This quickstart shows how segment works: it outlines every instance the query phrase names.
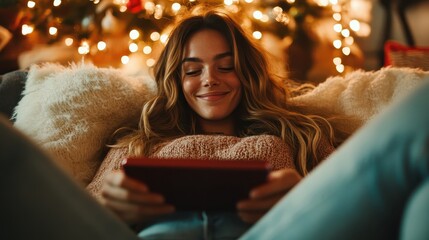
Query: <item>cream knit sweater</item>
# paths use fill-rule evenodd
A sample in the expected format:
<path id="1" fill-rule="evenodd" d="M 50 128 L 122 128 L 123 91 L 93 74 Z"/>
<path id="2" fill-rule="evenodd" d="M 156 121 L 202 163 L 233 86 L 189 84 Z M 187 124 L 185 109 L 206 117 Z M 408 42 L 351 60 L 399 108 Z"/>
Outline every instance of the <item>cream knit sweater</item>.
<path id="1" fill-rule="evenodd" d="M 271 165 L 273 169 L 290 168 L 295 168 L 292 150 L 289 145 L 276 136 L 266 135 L 253 136 L 241 138 L 233 136 L 215 135 L 193 135 L 178 138 L 174 140 L 160 144 L 154 148 L 151 157 L 164 158 L 195 158 L 225 160 L 259 160 L 266 161 Z M 96 198 L 100 198 L 102 183 L 106 174 L 110 172 L 121 168 L 122 161 L 128 154 L 127 149 L 123 148 L 113 148 L 108 153 L 101 165 L 93 180 L 87 187 L 88 191 Z M 331 146 L 326 144 L 319 149 L 320 156 L 325 157 L 335 149 Z"/>

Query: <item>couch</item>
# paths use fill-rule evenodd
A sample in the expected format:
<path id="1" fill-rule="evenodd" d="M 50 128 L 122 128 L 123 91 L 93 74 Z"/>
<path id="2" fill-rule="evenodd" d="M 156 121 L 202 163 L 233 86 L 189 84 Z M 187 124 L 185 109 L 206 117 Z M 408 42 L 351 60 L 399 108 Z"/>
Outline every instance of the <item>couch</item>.
<path id="1" fill-rule="evenodd" d="M 142 106 L 147 99 L 154 95 L 156 87 L 151 76 L 129 75 L 117 69 L 96 67 L 92 65 L 74 64 L 67 66 L 51 63 L 33 66 L 26 70 L 19 70 L 5 74 L 0 77 L 0 111 L 13 121 L 15 126 L 25 133 L 49 153 L 53 155 L 60 167 L 71 174 L 78 182 L 85 186 L 91 183 L 106 153 L 106 144 L 114 131 L 121 126 L 137 124 Z M 344 115 L 353 120 L 344 122 L 344 127 L 354 131 L 391 103 L 401 98 L 423 81 L 429 81 L 429 72 L 412 68 L 386 67 L 376 71 L 357 70 L 344 76 L 333 76 L 306 93 L 293 97 L 291 101 L 310 106 L 319 111 L 328 111 L 334 114 Z"/>

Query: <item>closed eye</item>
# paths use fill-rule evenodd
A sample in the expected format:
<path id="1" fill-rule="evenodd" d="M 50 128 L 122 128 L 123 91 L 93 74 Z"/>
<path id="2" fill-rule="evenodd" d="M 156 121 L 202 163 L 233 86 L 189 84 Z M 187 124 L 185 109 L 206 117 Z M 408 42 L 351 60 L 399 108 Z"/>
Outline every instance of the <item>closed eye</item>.
<path id="1" fill-rule="evenodd" d="M 219 67 L 218 69 L 222 72 L 230 72 L 234 70 L 234 67 L 230 66 L 232 67 Z"/>
<path id="2" fill-rule="evenodd" d="M 189 70 L 185 72 L 185 75 L 190 76 L 195 76 L 201 73 L 201 70 Z"/>

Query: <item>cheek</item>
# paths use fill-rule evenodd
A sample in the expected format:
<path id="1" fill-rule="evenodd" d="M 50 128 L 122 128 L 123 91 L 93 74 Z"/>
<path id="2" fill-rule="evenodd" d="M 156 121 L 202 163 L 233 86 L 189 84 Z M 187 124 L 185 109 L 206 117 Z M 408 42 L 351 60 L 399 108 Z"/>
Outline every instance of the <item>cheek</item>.
<path id="1" fill-rule="evenodd" d="M 198 88 L 198 84 L 197 81 L 189 80 L 190 79 L 186 79 L 182 81 L 182 86 L 183 92 L 185 96 L 186 100 L 187 99 L 193 95 L 193 93 L 195 93 Z"/>

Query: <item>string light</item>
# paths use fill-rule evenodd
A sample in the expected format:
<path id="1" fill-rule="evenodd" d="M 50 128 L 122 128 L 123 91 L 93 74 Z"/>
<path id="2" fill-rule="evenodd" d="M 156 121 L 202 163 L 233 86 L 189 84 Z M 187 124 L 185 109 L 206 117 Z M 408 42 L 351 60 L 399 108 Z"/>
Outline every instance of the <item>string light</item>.
<path id="1" fill-rule="evenodd" d="M 30 34 L 34 31 L 34 27 L 30 25 L 24 24 L 23 23 L 21 30 L 22 35 L 26 35 Z"/>
<path id="2" fill-rule="evenodd" d="M 28 1 L 27 3 L 27 7 L 30 8 L 34 8 L 36 5 L 37 4 L 33 1 Z"/>
<path id="3" fill-rule="evenodd" d="M 218 0 L 223 3 L 228 11 L 240 14 L 244 13 L 248 17 L 243 20 L 242 25 L 251 31 L 252 37 L 260 41 L 263 37 L 263 33 L 258 31 L 269 24 L 279 24 L 288 31 L 294 31 L 297 26 L 296 16 L 305 13 L 296 0 L 285 0 L 281 6 L 272 4 L 270 8 L 261 3 L 264 1 L 245 0 L 241 1 L 237 0 Z M 355 44 L 354 36 L 361 34 L 368 34 L 370 31 L 369 25 L 363 24 L 349 15 L 348 12 L 351 8 L 347 5 L 353 0 L 309 0 L 311 6 L 317 6 L 325 8 L 330 11 L 329 15 L 324 16 L 332 17 L 333 23 L 330 31 L 336 36 L 332 41 L 332 45 L 335 52 L 332 61 L 337 71 L 341 73 L 348 69 L 347 63 L 344 59 L 352 54 L 353 44 Z M 107 49 L 106 39 L 108 35 L 97 36 L 95 39 L 87 37 L 96 43 L 91 49 L 88 40 L 74 39 L 70 37 L 64 38 L 60 35 L 70 34 L 69 32 L 65 33 L 61 27 L 63 26 L 61 17 L 50 17 L 44 16 L 44 19 L 32 24 L 26 23 L 22 25 L 21 29 L 22 35 L 28 35 L 32 33 L 37 29 L 47 29 L 45 28 L 38 28 L 37 24 L 49 22 L 48 34 L 55 37 L 54 41 L 63 39 L 65 46 L 73 46 L 74 41 L 80 42 L 77 47 L 78 53 L 82 55 L 92 54 L 97 54 L 97 51 L 103 51 Z M 165 44 L 168 40 L 168 34 L 165 29 L 159 28 L 146 29 L 141 26 L 133 26 L 129 34 L 128 50 L 132 53 L 139 51 L 146 55 L 153 60 L 151 53 L 157 53 L 154 49 L 157 43 Z M 171 16 L 172 19 L 183 10 L 200 2 L 195 0 L 181 1 L 176 0 L 166 1 L 145 0 L 140 7 L 145 12 L 139 13 L 139 17 L 148 18 L 152 21 L 160 20 L 161 27 Z M 127 8 L 129 0 L 110 0 L 121 13 L 131 10 Z M 26 6 L 30 9 L 43 7 L 43 1 L 28 0 Z M 54 9 L 51 7 L 58 7 L 67 2 L 60 0 L 50 0 L 51 8 L 46 14 L 50 14 Z M 85 31 L 90 31 L 91 24 L 93 25 L 94 20 L 88 17 Z M 129 63 L 129 56 L 122 56 L 120 60 L 123 64 Z M 99 4 L 101 0 L 89 0 L 94 4 Z M 153 66 L 152 61 L 147 61 L 146 66 Z M 310 14 L 309 20 L 316 17 Z M 118 22 L 123 20 L 116 15 Z M 290 4 L 289 8 L 284 6 L 285 3 Z"/>
<path id="4" fill-rule="evenodd" d="M 49 30 L 49 34 L 53 36 L 57 34 L 58 30 L 56 27 L 50 27 Z"/>
<path id="5" fill-rule="evenodd" d="M 135 40 L 139 38 L 140 34 L 138 30 L 134 29 L 130 31 L 129 35 L 130 39 Z"/>
<path id="6" fill-rule="evenodd" d="M 97 48 L 99 51 L 103 51 L 106 50 L 107 46 L 107 44 L 103 41 L 99 41 L 97 44 Z"/>
<path id="7" fill-rule="evenodd" d="M 60 6 L 62 1 L 60 0 L 54 0 L 53 5 L 55 7 L 56 7 Z"/>
<path id="8" fill-rule="evenodd" d="M 122 56 L 121 59 L 121 63 L 125 65 L 129 63 L 130 59 L 129 56 Z"/>
<path id="9" fill-rule="evenodd" d="M 64 39 L 64 42 L 66 46 L 72 46 L 74 42 L 73 38 L 69 37 L 68 37 Z"/>
<path id="10" fill-rule="evenodd" d="M 78 48 L 78 53 L 81 55 L 85 55 L 89 53 L 90 48 L 89 43 L 85 40 L 84 39 L 81 43 L 81 44 Z"/>

